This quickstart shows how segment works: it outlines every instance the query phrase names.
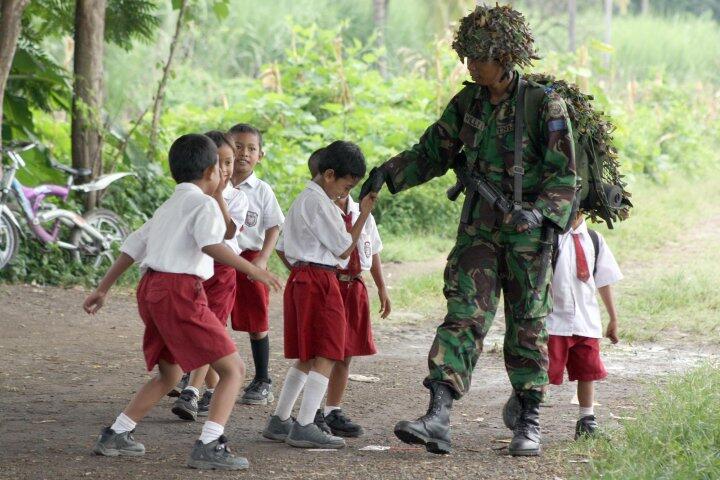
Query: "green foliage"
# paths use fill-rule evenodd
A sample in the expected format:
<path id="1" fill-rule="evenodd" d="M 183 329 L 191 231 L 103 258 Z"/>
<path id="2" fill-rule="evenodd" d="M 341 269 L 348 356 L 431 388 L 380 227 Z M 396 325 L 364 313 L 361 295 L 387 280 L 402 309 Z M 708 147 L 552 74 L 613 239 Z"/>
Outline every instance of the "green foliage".
<path id="1" fill-rule="evenodd" d="M 711 479 L 720 477 L 720 460 L 718 456 L 718 445 L 720 441 L 720 411 L 717 407 L 720 402 L 720 369 L 717 364 L 710 363 L 702 366 L 685 375 L 674 377 L 671 381 L 655 390 L 654 398 L 648 409 L 634 421 L 622 421 L 622 428 L 613 432 L 608 436 L 595 441 L 587 440 L 581 445 L 592 458 L 588 477 L 594 479 L 614 480 L 697 479 Z"/>

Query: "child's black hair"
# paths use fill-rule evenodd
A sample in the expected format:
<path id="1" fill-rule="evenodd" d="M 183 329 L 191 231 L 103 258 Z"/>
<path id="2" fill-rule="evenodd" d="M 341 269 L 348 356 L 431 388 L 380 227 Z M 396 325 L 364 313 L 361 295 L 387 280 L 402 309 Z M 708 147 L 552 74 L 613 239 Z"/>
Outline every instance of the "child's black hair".
<path id="1" fill-rule="evenodd" d="M 313 177 L 319 173 L 319 165 L 321 157 L 325 154 L 325 147 L 322 148 L 315 150 L 310 156 L 308 160 L 308 167 L 310 172 Z"/>
<path id="2" fill-rule="evenodd" d="M 218 149 L 224 145 L 228 146 L 232 151 L 234 155 L 237 152 L 234 143 L 227 133 L 216 130 L 205 132 L 204 135 L 211 139 L 215 144 Z"/>
<path id="3" fill-rule="evenodd" d="M 239 123 L 230 128 L 229 132 L 230 134 L 243 133 L 251 133 L 257 136 L 259 143 L 259 147 L 261 151 L 263 147 L 263 140 L 261 132 L 256 128 L 249 124 Z"/>
<path id="4" fill-rule="evenodd" d="M 322 150 L 319 162 L 319 172 L 322 173 L 329 169 L 333 170 L 336 178 L 341 178 L 349 175 L 356 178 L 361 178 L 365 176 L 366 170 L 366 164 L 364 156 L 360 148 L 355 143 L 344 141 L 334 141 Z"/>
<path id="5" fill-rule="evenodd" d="M 205 170 L 209 167 L 217 164 L 218 160 L 217 148 L 215 144 L 211 139 L 204 135 L 198 134 L 186 134 L 176 139 L 170 148 L 169 153 L 169 165 L 172 177 L 178 183 L 189 182 L 201 179 Z"/>

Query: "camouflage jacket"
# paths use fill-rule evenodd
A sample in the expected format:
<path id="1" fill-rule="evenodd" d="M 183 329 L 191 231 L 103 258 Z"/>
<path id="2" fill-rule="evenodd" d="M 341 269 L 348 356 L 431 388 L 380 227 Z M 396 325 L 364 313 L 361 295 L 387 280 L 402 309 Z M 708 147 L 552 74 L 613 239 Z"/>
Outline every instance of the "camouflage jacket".
<path id="1" fill-rule="evenodd" d="M 388 187 L 393 194 L 423 183 L 445 174 L 453 165 L 456 155 L 463 149 L 466 155 L 468 166 L 481 173 L 511 198 L 513 187 L 512 170 L 514 159 L 514 119 L 517 81 L 505 99 L 495 106 L 490 103 L 488 90 L 474 83 L 466 82 L 464 88 L 450 101 L 438 121 L 430 126 L 415 145 L 386 162 L 383 167 L 389 174 Z M 571 127 L 564 100 L 555 92 L 546 91 L 538 115 L 540 138 L 532 142 L 525 126 L 523 141 L 523 165 L 525 172 L 523 179 L 523 201 L 533 204 L 546 219 L 561 229 L 568 224 L 576 183 L 576 177 Z M 472 212 L 473 224 L 486 230 L 498 227 L 503 221 L 500 214 L 484 201 L 479 201 Z M 528 81 L 526 95 L 533 89 L 545 89 L 541 85 Z M 533 114 L 526 111 L 526 117 L 530 118 Z"/>

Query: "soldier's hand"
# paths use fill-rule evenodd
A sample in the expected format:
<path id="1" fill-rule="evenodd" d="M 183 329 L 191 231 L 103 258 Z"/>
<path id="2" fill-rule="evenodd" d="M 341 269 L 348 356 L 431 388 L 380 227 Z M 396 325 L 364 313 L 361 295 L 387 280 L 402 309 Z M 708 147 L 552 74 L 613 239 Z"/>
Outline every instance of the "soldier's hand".
<path id="1" fill-rule="evenodd" d="M 359 198 L 361 202 L 366 195 L 371 192 L 379 192 L 387 181 L 387 173 L 382 167 L 376 167 L 371 170 L 367 180 L 363 184 L 361 188 L 360 196 Z"/>
<path id="2" fill-rule="evenodd" d="M 520 233 L 542 226 L 543 218 L 539 210 L 535 209 L 528 210 L 524 209 L 520 209 L 512 212 L 511 222 L 516 226 L 516 231 Z"/>

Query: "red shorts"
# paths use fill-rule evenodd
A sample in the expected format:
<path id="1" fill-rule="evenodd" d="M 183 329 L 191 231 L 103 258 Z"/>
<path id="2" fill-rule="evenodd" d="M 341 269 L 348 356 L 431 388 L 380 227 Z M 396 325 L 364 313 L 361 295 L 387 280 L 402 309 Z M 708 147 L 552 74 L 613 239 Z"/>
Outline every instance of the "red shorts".
<path id="1" fill-rule="evenodd" d="M 236 270 L 232 267 L 215 261 L 214 266 L 214 275 L 209 279 L 203 282 L 203 286 L 208 300 L 208 305 L 210 309 L 221 322 L 223 326 L 227 326 L 227 320 L 233 308 L 235 300 L 236 280 Z"/>
<path id="2" fill-rule="evenodd" d="M 267 286 L 261 282 L 249 280 L 246 274 L 236 271 L 236 288 L 235 301 L 231 315 L 231 322 L 233 330 L 249 332 L 250 333 L 260 333 L 269 331 L 269 318 L 268 314 L 269 300 L 269 290 Z M 261 253 L 257 251 L 243 251 L 240 256 L 251 262 Z"/>
<path id="3" fill-rule="evenodd" d="M 368 294 L 363 279 L 361 277 L 349 282 L 339 281 L 340 291 L 344 301 L 347 324 L 345 346 L 345 357 L 372 355 L 377 352 L 374 342 L 371 325 Z"/>
<path id="4" fill-rule="evenodd" d="M 569 381 L 594 381 L 606 378 L 607 374 L 600 356 L 600 339 L 580 336 L 565 336 L 549 335 L 548 345 L 549 363 L 548 374 L 550 383 L 556 385 L 562 384 L 564 371 L 567 366 Z"/>
<path id="5" fill-rule="evenodd" d="M 345 343 L 347 322 L 345 316 L 345 311 L 338 281 L 334 271 L 310 266 L 292 268 L 284 293 L 284 350 L 286 358 L 305 361 L 318 357 L 339 361 L 345 359 Z"/>
<path id="6" fill-rule="evenodd" d="M 173 364 L 179 364 L 183 371 L 188 372 L 236 352 L 236 346 L 229 336 L 225 328 L 208 306 L 207 298 L 201 280 L 193 275 L 159 272 L 148 270 L 142 278 L 137 288 L 137 297 L 139 312 L 145 326 L 143 349 L 148 371 L 152 370 L 161 359 Z"/>

